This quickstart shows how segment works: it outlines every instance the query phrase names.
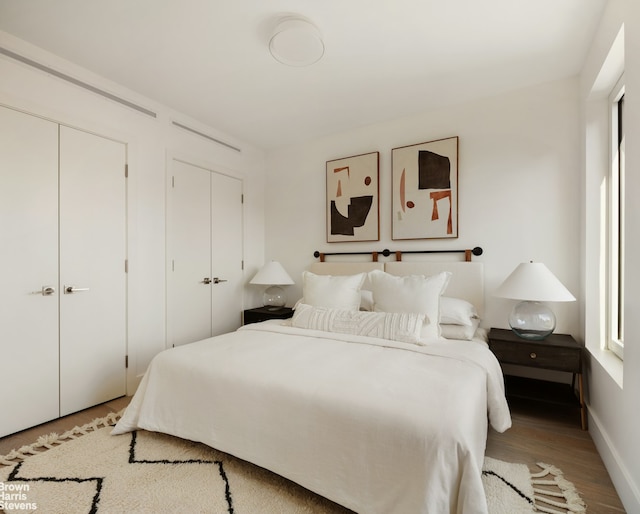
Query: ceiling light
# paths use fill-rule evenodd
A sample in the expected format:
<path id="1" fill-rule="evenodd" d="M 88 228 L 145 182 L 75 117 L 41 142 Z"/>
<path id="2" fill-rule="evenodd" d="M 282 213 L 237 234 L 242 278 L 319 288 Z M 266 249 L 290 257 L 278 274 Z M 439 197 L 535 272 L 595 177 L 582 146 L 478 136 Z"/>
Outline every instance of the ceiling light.
<path id="1" fill-rule="evenodd" d="M 278 61 L 286 65 L 298 67 L 307 66 L 315 63 L 324 55 L 324 44 L 318 29 L 311 22 L 299 17 L 290 16 L 282 19 L 276 27 L 269 43 L 269 49 L 273 57 Z"/>

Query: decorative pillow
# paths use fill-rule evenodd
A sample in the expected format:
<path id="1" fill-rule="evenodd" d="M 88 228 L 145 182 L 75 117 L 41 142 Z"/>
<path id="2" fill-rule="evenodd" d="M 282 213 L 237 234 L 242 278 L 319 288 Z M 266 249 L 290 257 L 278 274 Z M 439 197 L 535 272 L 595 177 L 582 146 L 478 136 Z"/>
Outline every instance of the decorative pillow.
<path id="1" fill-rule="evenodd" d="M 474 320 L 478 319 L 478 315 L 475 306 L 469 302 L 465 300 L 457 298 L 442 296 L 440 300 L 440 324 L 446 324 L 472 326 Z"/>
<path id="2" fill-rule="evenodd" d="M 443 272 L 427 277 L 422 275 L 396 276 L 379 270 L 369 271 L 369 278 L 372 284 L 375 311 L 389 312 L 424 313 L 426 317 L 422 332 L 423 339 L 437 338 L 440 334 L 439 323 L 440 298 L 447 285 L 451 275 L 451 272 Z"/>
<path id="3" fill-rule="evenodd" d="M 303 303 L 317 307 L 326 307 L 330 308 L 358 310 L 360 306 L 361 295 L 360 290 L 366 277 L 365 273 L 353 275 L 340 276 L 324 275 L 317 275 L 308 271 L 304 271 L 302 275 L 303 281 Z"/>
<path id="4" fill-rule="evenodd" d="M 447 339 L 471 340 L 475 335 L 480 322 L 480 319 L 473 319 L 472 325 L 448 324 L 440 324 L 441 336 Z"/>
<path id="5" fill-rule="evenodd" d="M 295 311 L 291 322 L 293 327 L 319 330 L 330 332 L 373 337 L 408 343 L 421 344 L 421 331 L 426 315 L 413 313 L 393 313 L 356 311 L 349 309 L 335 309 L 299 304 Z"/>

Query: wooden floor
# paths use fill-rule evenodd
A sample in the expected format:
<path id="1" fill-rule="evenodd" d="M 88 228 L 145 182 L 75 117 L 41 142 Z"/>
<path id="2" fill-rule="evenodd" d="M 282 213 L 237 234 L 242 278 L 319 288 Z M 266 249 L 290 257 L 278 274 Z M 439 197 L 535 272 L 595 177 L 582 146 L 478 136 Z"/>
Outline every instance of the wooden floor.
<path id="1" fill-rule="evenodd" d="M 511 462 L 525 463 L 534 471 L 536 462 L 543 462 L 557 466 L 563 471 L 566 479 L 573 482 L 587 506 L 587 514 L 612 514 L 625 512 L 588 432 L 580 430 L 579 410 L 568 413 L 548 405 L 521 401 L 511 404 L 513 427 L 503 434 L 490 430 L 486 455 Z M 60 434 L 74 427 L 83 425 L 98 417 L 103 417 L 112 412 L 118 412 L 128 404 L 130 398 L 123 397 L 75 414 L 0 439 L 0 455 L 5 455 L 13 449 L 35 442 L 39 436 L 55 432 Z"/>
<path id="2" fill-rule="evenodd" d="M 532 470 L 539 471 L 535 463 L 540 462 L 554 465 L 562 470 L 565 478 L 574 484 L 587 506 L 587 514 L 613 514 L 625 512 L 602 461 L 588 432 L 581 429 L 579 408 L 571 409 L 542 403 L 523 400 L 511 400 L 510 404 L 513 423 L 511 428 L 502 434 L 490 430 L 487 446 L 486 455 L 507 461 L 525 463 Z"/>
<path id="3" fill-rule="evenodd" d="M 97 418 L 101 418 L 106 416 L 110 413 L 117 413 L 128 405 L 131 397 L 122 397 L 80 412 L 73 414 L 64 417 L 17 433 L 0 439 L 0 456 L 6 455 L 13 449 L 17 449 L 23 446 L 32 444 L 36 442 L 39 436 L 54 433 L 61 434 L 75 427 L 84 425 Z"/>

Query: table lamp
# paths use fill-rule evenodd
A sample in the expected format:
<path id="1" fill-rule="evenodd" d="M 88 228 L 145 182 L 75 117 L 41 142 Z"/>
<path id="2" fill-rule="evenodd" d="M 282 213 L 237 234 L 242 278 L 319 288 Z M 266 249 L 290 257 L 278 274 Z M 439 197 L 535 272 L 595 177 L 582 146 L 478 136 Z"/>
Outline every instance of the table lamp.
<path id="1" fill-rule="evenodd" d="M 509 324 L 513 332 L 523 339 L 532 340 L 543 340 L 555 331 L 556 319 L 553 312 L 544 302 L 558 302 L 575 301 L 576 299 L 542 262 L 520 263 L 495 292 L 495 296 L 513 299 L 522 301 L 515 304 L 509 318 Z"/>
<path id="2" fill-rule="evenodd" d="M 266 285 L 270 286 L 264 291 L 263 298 L 263 305 L 269 309 L 276 310 L 286 305 L 286 296 L 282 285 L 291 285 L 295 283 L 287 273 L 280 263 L 276 261 L 270 261 L 261 268 L 251 280 L 249 284 Z"/>

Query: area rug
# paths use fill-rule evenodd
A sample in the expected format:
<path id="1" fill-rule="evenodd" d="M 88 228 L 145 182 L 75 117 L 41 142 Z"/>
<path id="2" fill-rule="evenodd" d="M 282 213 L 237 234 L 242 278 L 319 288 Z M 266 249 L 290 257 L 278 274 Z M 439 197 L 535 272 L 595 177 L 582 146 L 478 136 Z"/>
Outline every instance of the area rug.
<path id="1" fill-rule="evenodd" d="M 347 514 L 348 510 L 266 470 L 203 445 L 162 434 L 140 431 L 117 437 L 109 435 L 120 414 L 113 414 L 60 435 L 54 434 L 42 437 L 34 444 L 13 451 L 0 459 L 0 507 L 5 513 L 92 514 L 224 513 L 231 514 Z M 486 458 L 483 473 L 483 480 L 491 514 L 549 513 L 586 512 L 582 500 L 557 468 L 540 463 L 541 471 L 532 475 L 526 465 Z"/>

